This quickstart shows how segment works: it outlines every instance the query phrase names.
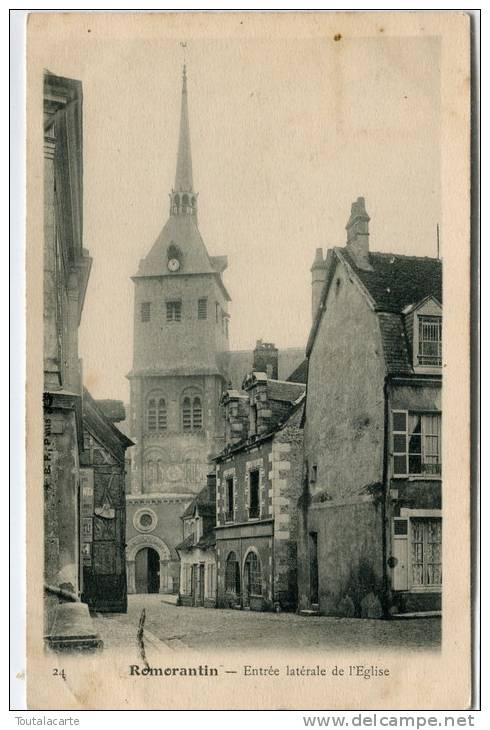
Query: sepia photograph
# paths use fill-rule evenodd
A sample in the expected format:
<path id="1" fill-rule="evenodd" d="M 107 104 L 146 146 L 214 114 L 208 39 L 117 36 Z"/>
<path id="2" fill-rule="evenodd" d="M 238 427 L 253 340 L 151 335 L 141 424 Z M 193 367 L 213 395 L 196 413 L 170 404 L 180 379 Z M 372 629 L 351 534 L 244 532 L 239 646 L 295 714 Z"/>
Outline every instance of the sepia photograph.
<path id="1" fill-rule="evenodd" d="M 30 13 L 27 26 L 28 90 L 28 224 L 27 228 L 28 364 L 27 528 L 28 536 L 28 694 L 31 709 L 192 709 L 219 703 L 220 709 L 314 708 L 327 691 L 331 707 L 468 707 L 471 695 L 470 637 L 469 440 L 469 19 L 462 13 L 85 13 Z"/>

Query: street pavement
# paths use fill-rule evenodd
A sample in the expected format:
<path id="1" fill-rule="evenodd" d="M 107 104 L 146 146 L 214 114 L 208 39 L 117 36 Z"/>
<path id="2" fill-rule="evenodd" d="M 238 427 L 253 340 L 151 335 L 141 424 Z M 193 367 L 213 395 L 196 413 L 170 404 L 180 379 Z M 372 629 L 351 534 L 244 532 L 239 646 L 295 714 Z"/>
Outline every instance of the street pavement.
<path id="1" fill-rule="evenodd" d="M 166 647 L 200 649 L 292 649 L 296 650 L 326 648 L 353 650 L 379 649 L 398 650 L 434 650 L 440 648 L 441 634 L 441 619 L 428 617 L 389 620 L 351 619 L 327 617 L 305 617 L 288 613 L 264 613 L 226 609 L 214 609 L 179 607 L 168 603 L 159 594 L 128 595 L 128 614 L 95 614 L 95 622 L 106 649 L 119 649 L 137 646 L 137 636 L 141 614 L 145 608 L 145 643 L 156 644 L 163 642 Z"/>

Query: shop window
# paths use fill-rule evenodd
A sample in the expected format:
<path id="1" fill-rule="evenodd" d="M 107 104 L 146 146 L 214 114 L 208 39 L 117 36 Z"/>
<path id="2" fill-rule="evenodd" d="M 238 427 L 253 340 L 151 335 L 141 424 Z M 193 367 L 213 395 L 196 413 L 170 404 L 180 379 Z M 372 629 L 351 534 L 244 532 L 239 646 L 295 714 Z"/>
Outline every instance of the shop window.
<path id="1" fill-rule="evenodd" d="M 255 596 L 262 596 L 262 579 L 260 559 L 255 552 L 250 552 L 246 558 L 245 567 L 245 573 L 247 578 L 249 594 Z"/>
<path id="2" fill-rule="evenodd" d="M 231 551 L 227 558 L 225 572 L 225 591 L 228 593 L 232 593 L 236 595 L 240 595 L 240 569 L 235 552 Z"/>
<path id="3" fill-rule="evenodd" d="M 411 523 L 411 569 L 412 587 L 419 587 L 442 586 L 442 567 L 441 554 L 442 532 L 442 520 L 438 519 L 412 518 Z"/>

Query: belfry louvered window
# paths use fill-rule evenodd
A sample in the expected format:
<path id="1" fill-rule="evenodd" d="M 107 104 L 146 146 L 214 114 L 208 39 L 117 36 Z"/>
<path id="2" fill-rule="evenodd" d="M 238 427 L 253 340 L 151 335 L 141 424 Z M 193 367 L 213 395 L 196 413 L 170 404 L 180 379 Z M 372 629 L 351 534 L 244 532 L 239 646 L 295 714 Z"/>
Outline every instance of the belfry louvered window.
<path id="1" fill-rule="evenodd" d="M 156 400 L 151 398 L 148 402 L 147 417 L 147 426 L 149 431 L 157 431 L 157 413 Z"/>
<path id="2" fill-rule="evenodd" d="M 201 429 L 203 425 L 202 400 L 199 396 L 192 397 L 186 396 L 182 402 L 182 425 L 184 431 L 192 431 Z"/>
<path id="3" fill-rule="evenodd" d="M 151 317 L 151 303 L 149 302 L 142 302 L 141 305 L 141 320 L 142 322 L 146 322 L 150 321 Z"/>
<path id="4" fill-rule="evenodd" d="M 198 300 L 198 319 L 203 320 L 207 319 L 207 298 L 203 298 Z"/>
<path id="5" fill-rule="evenodd" d="M 166 403 L 164 399 L 160 398 L 158 402 L 157 415 L 157 422 L 158 430 L 161 431 L 166 430 L 167 426 L 167 412 Z"/>
<path id="6" fill-rule="evenodd" d="M 183 430 L 186 431 L 192 431 L 192 417 L 191 400 L 188 396 L 183 399 L 182 408 Z"/>
<path id="7" fill-rule="evenodd" d="M 203 420 L 202 415 L 202 405 L 201 400 L 198 396 L 193 399 L 192 414 L 193 430 L 201 429 Z"/>
<path id="8" fill-rule="evenodd" d="M 166 403 L 163 398 L 152 398 L 148 401 L 147 414 L 147 427 L 149 431 L 162 431 L 167 429 L 167 412 Z"/>

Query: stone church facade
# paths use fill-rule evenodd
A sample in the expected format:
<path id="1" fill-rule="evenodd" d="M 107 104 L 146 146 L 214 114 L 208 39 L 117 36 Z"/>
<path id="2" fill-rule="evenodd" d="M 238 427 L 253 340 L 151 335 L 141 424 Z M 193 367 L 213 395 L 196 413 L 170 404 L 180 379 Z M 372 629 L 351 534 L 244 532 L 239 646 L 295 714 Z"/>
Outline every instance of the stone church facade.
<path id="1" fill-rule="evenodd" d="M 227 382 L 226 367 L 228 347 L 229 298 L 222 276 L 227 264 L 226 256 L 210 257 L 197 227 L 198 199 L 193 182 L 185 66 L 183 76 L 179 141 L 175 182 L 170 194 L 169 218 L 147 256 L 142 260 L 133 279 L 135 287 L 134 312 L 134 356 L 132 369 L 128 376 L 130 381 L 129 431 L 135 443 L 131 457 L 130 492 L 127 496 L 127 563 L 129 592 L 174 592 L 178 590 L 179 560 L 175 547 L 182 539 L 180 517 L 206 482 L 208 457 L 223 448 L 223 428 L 219 412 L 219 400 Z"/>

